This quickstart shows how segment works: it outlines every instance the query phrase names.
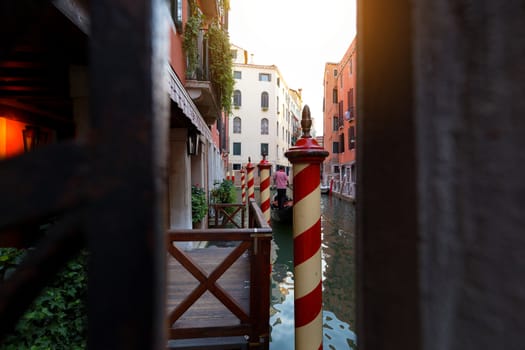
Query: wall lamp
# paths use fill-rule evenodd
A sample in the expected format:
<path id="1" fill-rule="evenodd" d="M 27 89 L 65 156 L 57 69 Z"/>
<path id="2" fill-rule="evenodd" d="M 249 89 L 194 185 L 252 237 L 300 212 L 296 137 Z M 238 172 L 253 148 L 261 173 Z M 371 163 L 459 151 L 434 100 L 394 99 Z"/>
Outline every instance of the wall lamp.
<path id="1" fill-rule="evenodd" d="M 188 133 L 187 142 L 187 151 L 188 155 L 197 155 L 199 151 L 199 138 L 197 133 L 195 132 L 190 132 Z"/>
<path id="2" fill-rule="evenodd" d="M 30 152 L 35 150 L 42 140 L 41 141 L 42 134 L 39 127 L 27 125 L 22 131 L 24 150 L 26 152 Z"/>

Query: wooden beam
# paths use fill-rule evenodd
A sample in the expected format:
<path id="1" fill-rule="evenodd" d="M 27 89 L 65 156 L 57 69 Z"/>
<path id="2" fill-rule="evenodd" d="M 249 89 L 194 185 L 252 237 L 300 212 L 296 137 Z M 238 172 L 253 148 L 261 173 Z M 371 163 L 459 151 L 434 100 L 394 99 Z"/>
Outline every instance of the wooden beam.
<path id="1" fill-rule="evenodd" d="M 93 182 L 96 188 L 109 186 L 112 190 L 88 208 L 88 245 L 91 256 L 89 268 L 89 311 L 88 342 L 93 349 L 159 349 L 165 347 L 165 275 L 164 212 L 169 122 L 167 111 L 168 94 L 165 81 L 165 70 L 168 54 L 166 22 L 162 12 L 165 8 L 164 0 L 113 1 L 104 0 L 91 2 L 90 73 L 91 122 L 93 139 Z"/>
<path id="2" fill-rule="evenodd" d="M 50 145 L 36 151 L 17 157 L 4 160 L 0 169 L 0 195 L 2 199 L 0 203 L 0 229 L 15 225 L 24 220 L 36 219 L 69 208 L 77 207 L 87 199 L 88 188 L 84 185 L 88 182 L 87 171 L 87 153 L 84 147 L 71 143 Z"/>

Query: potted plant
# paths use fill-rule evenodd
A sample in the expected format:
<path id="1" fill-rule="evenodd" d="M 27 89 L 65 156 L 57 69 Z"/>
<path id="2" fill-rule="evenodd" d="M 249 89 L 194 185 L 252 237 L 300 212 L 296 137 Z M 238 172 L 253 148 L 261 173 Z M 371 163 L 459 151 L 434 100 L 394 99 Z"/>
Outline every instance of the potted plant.
<path id="1" fill-rule="evenodd" d="M 206 215 L 208 211 L 208 207 L 206 199 L 206 193 L 203 188 L 193 184 L 192 189 L 192 194 L 191 198 L 192 202 L 192 223 L 196 224 L 202 221 L 202 220 Z"/>

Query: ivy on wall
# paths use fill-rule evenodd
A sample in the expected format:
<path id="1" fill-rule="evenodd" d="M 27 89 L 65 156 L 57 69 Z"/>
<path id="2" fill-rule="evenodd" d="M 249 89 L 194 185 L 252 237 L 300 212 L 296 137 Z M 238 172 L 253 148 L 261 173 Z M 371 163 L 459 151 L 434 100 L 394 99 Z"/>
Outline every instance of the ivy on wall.
<path id="1" fill-rule="evenodd" d="M 87 309 L 86 305 L 87 291 L 87 253 L 83 252 L 78 256 L 70 261 L 51 284 L 43 290 L 41 294 L 33 303 L 19 321 L 14 331 L 6 337 L 0 346 L 0 350 L 69 349 L 75 350 L 86 349 L 87 329 Z M 26 253 L 26 249 L 0 248 L 0 280 L 7 279 L 20 263 Z"/>

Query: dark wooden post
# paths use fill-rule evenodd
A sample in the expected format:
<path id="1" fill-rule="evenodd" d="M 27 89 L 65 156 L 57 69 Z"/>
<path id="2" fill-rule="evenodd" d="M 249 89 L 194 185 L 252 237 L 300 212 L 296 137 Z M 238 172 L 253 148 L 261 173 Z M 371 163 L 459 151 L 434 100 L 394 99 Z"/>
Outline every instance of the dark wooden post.
<path id="1" fill-rule="evenodd" d="M 92 159 L 94 202 L 88 213 L 88 246 L 90 253 L 88 298 L 89 312 L 88 340 L 90 349 L 159 349 L 165 346 L 164 335 L 166 326 L 164 312 L 165 258 L 164 230 L 162 210 L 166 168 L 168 131 L 167 104 L 168 93 L 165 89 L 167 29 L 160 14 L 163 6 L 162 0 L 139 0 L 130 2 L 108 1 L 91 1 L 91 50 L 90 65 L 92 136 L 93 148 Z M 96 194 L 99 190 L 106 195 L 97 201 Z"/>

